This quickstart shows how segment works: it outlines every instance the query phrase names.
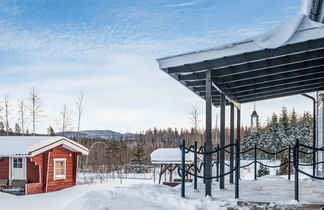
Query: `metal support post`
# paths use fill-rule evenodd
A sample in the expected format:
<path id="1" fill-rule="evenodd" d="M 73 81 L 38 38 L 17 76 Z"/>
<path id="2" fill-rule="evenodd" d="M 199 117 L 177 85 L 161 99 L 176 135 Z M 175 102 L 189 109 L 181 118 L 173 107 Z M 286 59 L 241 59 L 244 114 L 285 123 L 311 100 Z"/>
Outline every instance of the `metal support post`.
<path id="1" fill-rule="evenodd" d="M 230 144 L 234 144 L 234 104 L 232 103 L 231 102 L 230 119 Z M 230 170 L 233 170 L 234 166 L 234 146 L 231 146 L 230 149 Z M 230 175 L 230 179 L 229 181 L 232 185 L 233 183 L 233 178 L 234 172 L 231 172 Z"/>
<path id="2" fill-rule="evenodd" d="M 313 102 L 313 163 L 312 161 L 313 165 L 312 172 L 313 176 L 315 176 L 316 168 L 316 155 L 315 151 L 316 147 L 316 99 L 313 97 L 307 94 L 301 94 L 304 96 L 312 100 Z"/>
<path id="3" fill-rule="evenodd" d="M 182 152 L 181 155 L 182 156 L 181 161 L 182 159 L 181 165 L 182 169 L 181 174 L 181 196 L 184 197 L 185 197 L 185 140 L 182 141 L 181 152 Z"/>
<path id="4" fill-rule="evenodd" d="M 237 134 L 236 139 L 237 137 L 236 144 L 236 161 L 235 166 L 236 164 L 235 182 L 235 198 L 239 198 L 239 188 L 240 170 L 240 128 L 241 112 L 240 108 L 237 108 Z"/>
<path id="5" fill-rule="evenodd" d="M 235 197 L 236 199 L 239 198 L 239 177 L 240 163 L 239 165 L 240 157 L 240 144 L 237 143 L 236 145 L 235 160 L 236 171 L 235 174 Z"/>
<path id="6" fill-rule="evenodd" d="M 216 169 L 216 173 L 217 177 L 216 180 L 218 183 L 219 179 L 219 176 L 218 178 L 219 174 L 219 144 L 217 144 L 217 156 Z"/>
<path id="7" fill-rule="evenodd" d="M 225 107 L 226 101 L 225 96 L 222 92 L 221 94 L 220 101 L 220 148 L 223 148 L 225 145 Z M 225 158 L 224 149 L 221 149 L 220 152 L 220 175 L 223 175 L 225 172 Z M 224 176 L 220 177 L 220 189 L 224 189 L 225 187 Z"/>
<path id="8" fill-rule="evenodd" d="M 211 70 L 206 71 L 206 138 L 205 142 L 206 144 L 205 151 L 207 152 L 211 152 L 212 150 L 212 79 Z M 205 161 L 206 160 L 204 167 L 206 168 L 205 171 L 205 175 L 207 178 L 205 181 L 205 195 L 207 196 L 211 196 L 211 182 L 212 180 L 210 179 L 212 175 L 212 154 L 208 154 L 207 153 Z"/>

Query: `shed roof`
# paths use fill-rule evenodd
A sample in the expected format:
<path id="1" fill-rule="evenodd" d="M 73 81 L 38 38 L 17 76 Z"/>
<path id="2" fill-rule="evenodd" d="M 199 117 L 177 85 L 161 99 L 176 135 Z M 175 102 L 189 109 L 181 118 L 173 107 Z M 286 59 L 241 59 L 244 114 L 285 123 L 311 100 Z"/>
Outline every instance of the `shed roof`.
<path id="1" fill-rule="evenodd" d="M 53 136 L 55 137 L 49 136 L 0 136 L 0 156 L 4 157 L 21 156 L 34 156 L 48 150 L 61 145 L 65 148 L 74 152 L 79 152 L 87 156 L 89 152 L 87 148 L 82 145 L 75 142 L 67 138 L 59 136 Z"/>
<path id="2" fill-rule="evenodd" d="M 181 152 L 180 148 L 161 148 L 154 150 L 151 154 L 151 160 L 152 164 L 181 164 Z M 186 153 L 185 156 L 185 160 L 186 164 L 192 164 L 194 161 L 194 154 L 192 153 Z"/>
<path id="3" fill-rule="evenodd" d="M 207 71 L 211 69 L 213 86 L 212 93 L 212 100 L 214 105 L 218 106 L 220 103 L 220 93 L 224 93 L 229 101 L 244 103 L 275 98 L 317 91 L 324 90 L 324 28 L 322 24 L 311 21 L 308 17 L 303 14 L 299 14 L 271 31 L 260 36 L 240 42 L 233 43 L 214 48 L 157 59 L 160 68 L 187 87 L 199 96 L 205 99 L 205 80 Z"/>

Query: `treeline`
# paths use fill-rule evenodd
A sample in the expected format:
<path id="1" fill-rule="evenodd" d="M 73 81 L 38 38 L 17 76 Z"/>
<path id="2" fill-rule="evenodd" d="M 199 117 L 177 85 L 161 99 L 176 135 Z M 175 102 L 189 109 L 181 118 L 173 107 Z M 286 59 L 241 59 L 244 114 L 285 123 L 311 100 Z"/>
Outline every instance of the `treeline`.
<path id="1" fill-rule="evenodd" d="M 113 171 L 119 169 L 122 165 L 130 163 L 139 164 L 150 164 L 150 153 L 158 148 L 178 147 L 182 140 L 186 140 L 187 145 L 192 145 L 196 140 L 199 146 L 203 144 L 205 137 L 205 131 L 202 129 L 193 129 L 179 129 L 175 128 L 161 129 L 154 128 L 141 132 L 135 136 L 135 140 L 110 141 L 97 139 L 96 140 L 84 139 L 80 139 L 79 142 L 87 146 L 91 151 L 88 157 L 88 165 L 86 166 L 85 158 L 82 167 L 92 170 L 102 170 L 101 166 L 107 171 Z M 290 114 L 284 106 L 279 114 L 273 113 L 271 117 L 265 125 L 258 125 L 258 132 L 252 132 L 249 126 L 241 127 L 241 147 L 243 151 L 256 145 L 270 152 L 275 152 L 294 144 L 295 140 L 298 138 L 302 144 L 312 145 L 313 140 L 312 128 L 313 130 L 313 117 L 308 111 L 301 114 L 296 113 L 295 108 Z M 213 145 L 219 144 L 219 129 L 213 128 Z M 260 153 L 258 158 L 267 158 L 280 159 L 288 154 L 284 153 L 280 156 L 271 157 Z M 226 144 L 229 144 L 229 139 L 230 133 L 229 128 L 226 128 Z M 302 158 L 307 162 L 311 160 L 311 156 L 304 155 Z M 248 153 L 243 156 L 246 158 L 252 156 L 253 150 L 251 154 Z M 92 147 L 98 141 L 104 142 L 104 144 L 98 144 Z"/>
<path id="2" fill-rule="evenodd" d="M 125 164 L 150 164 L 150 155 L 155 149 L 162 148 L 174 148 L 178 147 L 182 140 L 185 139 L 188 145 L 193 144 L 195 140 L 201 145 L 203 144 L 205 137 L 204 129 L 198 129 L 197 131 L 194 129 L 180 129 L 174 128 L 162 129 L 152 128 L 134 135 L 134 140 L 124 140 L 118 141 L 98 139 L 81 138 L 75 137 L 73 139 L 90 149 L 89 155 L 80 158 L 79 167 L 82 170 L 102 172 L 112 172 L 118 170 Z M 241 133 L 248 133 L 247 127 L 241 127 Z M 226 131 L 227 141 L 229 141 L 229 130 L 227 127 Z M 214 138 L 213 141 L 216 146 L 218 139 L 214 134 Z M 213 132 L 219 134 L 219 130 L 214 129 Z"/>
<path id="3" fill-rule="evenodd" d="M 271 117 L 265 125 L 263 126 L 258 125 L 258 131 L 250 134 L 245 137 L 242 141 L 242 150 L 246 150 L 256 145 L 261 148 L 270 152 L 276 152 L 288 147 L 289 145 L 293 146 L 296 140 L 299 139 L 299 142 L 306 145 L 311 146 L 313 145 L 313 116 L 309 112 L 305 112 L 302 114 L 297 113 L 294 108 L 289 114 L 286 107 L 283 106 L 279 115 L 274 112 Z M 309 161 L 312 157 L 311 155 L 302 155 L 305 161 Z M 268 157 L 266 154 L 260 153 L 261 157 Z M 253 154 L 246 154 L 246 156 L 250 156 Z M 287 154 L 282 154 L 283 155 L 287 156 Z"/>

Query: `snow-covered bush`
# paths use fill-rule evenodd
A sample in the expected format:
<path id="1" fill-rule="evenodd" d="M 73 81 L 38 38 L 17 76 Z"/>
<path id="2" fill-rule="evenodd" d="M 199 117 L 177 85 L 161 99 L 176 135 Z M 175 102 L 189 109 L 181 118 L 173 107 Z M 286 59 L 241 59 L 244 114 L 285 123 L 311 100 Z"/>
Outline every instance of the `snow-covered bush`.
<path id="1" fill-rule="evenodd" d="M 270 174 L 270 170 L 266 167 L 262 165 L 261 165 L 259 169 L 258 168 L 257 176 L 260 177 L 265 176 Z"/>

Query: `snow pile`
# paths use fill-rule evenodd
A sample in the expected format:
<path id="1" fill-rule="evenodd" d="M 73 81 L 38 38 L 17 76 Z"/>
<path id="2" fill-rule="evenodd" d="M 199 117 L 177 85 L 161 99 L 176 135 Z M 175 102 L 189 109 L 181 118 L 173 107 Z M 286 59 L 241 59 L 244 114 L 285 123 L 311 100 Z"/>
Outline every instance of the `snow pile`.
<path id="1" fill-rule="evenodd" d="M 306 15 L 308 17 L 310 16 L 312 7 L 313 5 L 313 0 L 301 0 L 301 5 L 299 13 L 302 14 Z"/>
<path id="2" fill-rule="evenodd" d="M 312 8 L 313 2 L 312 0 L 302 0 L 301 6 L 299 14 L 278 26 L 272 30 L 268 32 L 254 38 L 253 40 L 259 47 L 264 48 L 271 48 L 269 49 L 277 48 L 283 45 L 291 39 L 291 38 L 296 32 L 312 28 L 319 27 L 323 27 L 324 24 L 312 21 L 309 17 Z"/>
<path id="3" fill-rule="evenodd" d="M 73 202 L 64 209 L 69 210 L 91 210 L 118 209 L 122 210 L 133 209 L 149 210 L 153 209 L 166 210 L 172 209 L 177 210 L 214 209 L 226 209 L 231 206 L 235 206 L 237 204 L 230 202 L 215 202 L 215 200 L 210 198 L 192 199 L 182 199 L 179 194 L 179 189 L 175 188 L 171 188 L 163 185 L 136 184 L 125 188 L 127 187 L 117 187 L 112 191 L 109 190 L 103 191 L 88 192 Z"/>

